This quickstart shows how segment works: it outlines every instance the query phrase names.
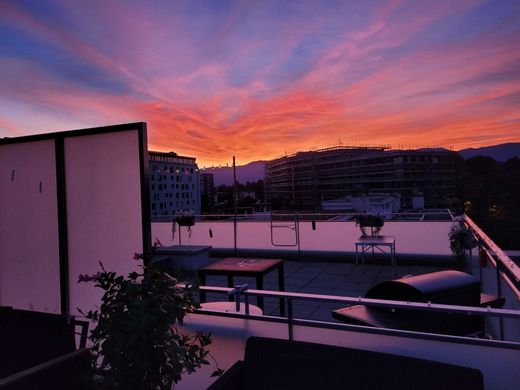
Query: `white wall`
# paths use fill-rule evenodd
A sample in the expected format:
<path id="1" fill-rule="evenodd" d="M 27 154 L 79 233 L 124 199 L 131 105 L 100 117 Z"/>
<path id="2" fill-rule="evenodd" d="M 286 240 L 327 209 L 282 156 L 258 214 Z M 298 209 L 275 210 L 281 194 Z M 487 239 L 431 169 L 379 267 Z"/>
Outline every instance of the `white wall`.
<path id="1" fill-rule="evenodd" d="M 135 252 L 142 253 L 142 230 L 138 132 L 134 131 L 121 132 L 66 138 L 65 143 L 65 159 L 66 167 L 69 258 L 70 312 L 75 314 L 77 306 L 84 310 L 94 309 L 94 303 L 101 297 L 101 292 L 94 288 L 92 284 L 76 283 L 80 274 L 94 274 L 100 270 L 99 261 L 103 263 L 108 270 L 125 274 L 138 269 L 138 262 L 132 259 Z"/>
<path id="2" fill-rule="evenodd" d="M 143 237 L 139 133 L 138 124 L 134 130 L 109 132 L 80 135 L 63 133 L 64 141 L 65 173 L 70 303 L 71 314 L 77 314 L 76 308 L 87 310 L 94 309 L 102 293 L 89 284 L 77 284 L 79 274 L 94 274 L 100 270 L 99 261 L 103 262 L 108 270 L 125 274 L 137 268 L 142 262 L 133 260 L 134 253 L 143 253 Z M 49 135 L 49 140 L 39 141 L 20 141 L 16 143 L 0 145 L 0 305 L 9 305 L 18 308 L 57 313 L 61 311 L 60 288 L 60 270 L 57 186 L 54 135 Z M 12 181 L 12 171 L 16 172 Z"/>
<path id="3" fill-rule="evenodd" d="M 59 258 L 55 165 L 55 148 L 53 139 L 15 144 L 0 145 L 0 305 L 56 313 L 60 311 Z"/>
<path id="4" fill-rule="evenodd" d="M 453 222 L 423 221 L 399 222 L 387 221 L 380 234 L 387 235 L 394 235 L 396 239 L 396 254 L 417 254 L 450 256 L 448 234 Z M 302 250 L 315 250 L 355 252 L 354 242 L 360 235 L 359 228 L 351 221 L 346 222 L 332 221 L 334 222 L 316 221 L 316 230 L 312 230 L 311 222 L 300 222 L 300 244 Z M 210 245 L 216 248 L 233 248 L 233 221 L 205 221 L 196 223 L 192 228 L 192 237 L 188 238 L 183 229 L 182 243 L 196 245 Z M 237 236 L 238 248 L 249 249 L 280 249 L 271 244 L 271 238 L 270 223 L 262 221 L 237 222 Z M 153 222 L 152 227 L 152 237 L 158 237 L 164 246 L 178 244 L 178 236 L 175 241 L 171 241 L 171 224 L 166 222 Z M 295 232 L 287 228 L 276 228 L 274 232 L 274 241 L 278 244 L 290 244 L 295 242 Z M 291 225 L 291 222 L 275 221 L 275 225 Z M 297 251 L 297 247 L 282 247 L 284 249 Z M 213 233 L 213 237 L 209 237 L 209 228 Z"/>

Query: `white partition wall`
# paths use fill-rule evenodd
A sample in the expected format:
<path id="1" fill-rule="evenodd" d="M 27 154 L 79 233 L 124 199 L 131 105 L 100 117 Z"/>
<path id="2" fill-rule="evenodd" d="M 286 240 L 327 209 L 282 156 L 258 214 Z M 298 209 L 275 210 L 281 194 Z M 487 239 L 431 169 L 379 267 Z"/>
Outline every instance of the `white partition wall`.
<path id="1" fill-rule="evenodd" d="M 60 308 L 59 245 L 57 207 L 55 148 L 53 139 L 15 144 L 0 145 L 0 305 L 8 305 L 23 309 L 27 309 L 58 313 Z"/>
<path id="2" fill-rule="evenodd" d="M 100 293 L 93 286 L 77 283 L 79 274 L 93 274 L 100 270 L 98 261 L 102 260 L 108 270 L 125 274 L 138 268 L 139 263 L 133 260 L 134 253 L 150 253 L 149 191 L 148 187 L 146 126 L 143 122 L 106 127 L 0 140 L 0 305 L 48 312 L 77 313 L 76 308 L 91 309 L 99 302 Z"/>
<path id="3" fill-rule="evenodd" d="M 99 261 L 102 261 L 106 269 L 119 273 L 126 274 L 137 269 L 139 262 L 133 260 L 134 253 L 143 253 L 142 209 L 140 187 L 141 181 L 139 165 L 139 140 L 137 131 L 120 132 L 65 138 L 64 148 L 65 154 L 68 243 L 70 299 L 70 312 L 75 313 L 77 307 L 85 310 L 94 309 L 92 303 L 99 299 L 101 292 L 91 284 L 77 283 L 79 274 L 94 274 L 100 270 Z"/>

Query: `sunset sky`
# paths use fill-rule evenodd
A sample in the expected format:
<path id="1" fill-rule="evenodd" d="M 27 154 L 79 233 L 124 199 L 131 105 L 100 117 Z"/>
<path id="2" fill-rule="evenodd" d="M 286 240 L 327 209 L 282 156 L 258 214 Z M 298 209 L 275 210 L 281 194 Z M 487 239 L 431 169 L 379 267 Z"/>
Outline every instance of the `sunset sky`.
<path id="1" fill-rule="evenodd" d="M 270 159 L 286 153 L 339 144 L 384 144 L 414 146 L 442 146 L 454 149 L 520 141 L 520 0 L 381 1 L 283 0 L 232 1 L 50 0 L 0 0 L 0 138 L 137 121 L 148 122 L 149 149 L 171 151 L 197 158 L 200 167 L 228 163 L 235 154 L 240 165 L 256 159 Z"/>

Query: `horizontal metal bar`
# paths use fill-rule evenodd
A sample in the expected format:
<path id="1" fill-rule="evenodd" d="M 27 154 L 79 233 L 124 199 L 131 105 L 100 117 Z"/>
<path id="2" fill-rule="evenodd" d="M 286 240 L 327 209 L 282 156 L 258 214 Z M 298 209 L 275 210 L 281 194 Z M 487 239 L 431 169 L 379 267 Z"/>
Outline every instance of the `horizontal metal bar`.
<path id="1" fill-rule="evenodd" d="M 414 338 L 425 340 L 431 340 L 476 345 L 481 345 L 501 348 L 520 349 L 520 343 L 516 342 L 484 339 L 465 336 L 458 336 L 435 333 L 428 333 L 397 329 L 383 328 L 332 322 L 293 318 L 293 326 L 306 326 L 320 328 L 350 331 L 364 333 Z M 248 320 L 270 322 L 286 324 L 289 318 L 284 317 L 264 315 L 250 315 Z M 244 314 L 228 312 L 220 312 L 197 309 L 196 314 L 208 315 L 231 318 L 247 318 Z"/>
<path id="2" fill-rule="evenodd" d="M 352 304 L 410 310 L 457 313 L 472 315 L 491 316 L 513 318 L 520 319 L 520 311 L 507 309 L 496 309 L 489 307 L 482 308 L 480 307 L 453 305 L 431 303 L 388 300 L 364 298 L 360 297 L 350 297 L 330 295 L 311 294 L 290 292 L 282 292 L 278 291 L 249 289 L 241 295 L 260 296 L 274 298 L 280 298 L 310 301 L 341 303 L 348 305 Z M 227 293 L 233 288 L 206 286 L 200 286 L 200 289 L 205 292 Z"/>

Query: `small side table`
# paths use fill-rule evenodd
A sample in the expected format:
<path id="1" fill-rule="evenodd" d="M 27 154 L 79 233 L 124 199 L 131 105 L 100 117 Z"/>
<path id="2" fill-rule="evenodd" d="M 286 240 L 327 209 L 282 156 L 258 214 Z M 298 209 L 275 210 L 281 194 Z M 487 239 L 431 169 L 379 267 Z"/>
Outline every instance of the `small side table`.
<path id="1" fill-rule="evenodd" d="M 234 287 L 233 282 L 233 277 L 237 276 L 256 277 L 256 289 L 263 290 L 263 279 L 264 275 L 276 269 L 278 270 L 278 277 L 279 291 L 284 291 L 284 273 L 283 260 L 279 259 L 263 259 L 241 258 L 225 258 L 199 269 L 199 277 L 201 285 L 206 285 L 206 275 L 223 275 L 227 276 L 228 287 Z M 257 306 L 264 312 L 264 298 L 258 295 L 257 300 Z M 285 300 L 280 297 L 280 315 L 285 316 Z M 205 293 L 200 293 L 201 304 L 206 301 Z M 232 296 L 228 299 L 232 300 Z"/>
<path id="2" fill-rule="evenodd" d="M 356 260 L 356 265 L 358 265 L 358 257 L 360 252 L 361 254 L 362 265 L 364 262 L 364 254 L 371 249 L 373 250 L 376 249 L 383 253 L 390 255 L 391 260 L 391 264 L 395 269 L 396 265 L 395 256 L 395 244 L 396 240 L 394 236 L 360 236 L 356 242 L 355 240 Z M 384 250 L 388 247 L 388 251 Z"/>

